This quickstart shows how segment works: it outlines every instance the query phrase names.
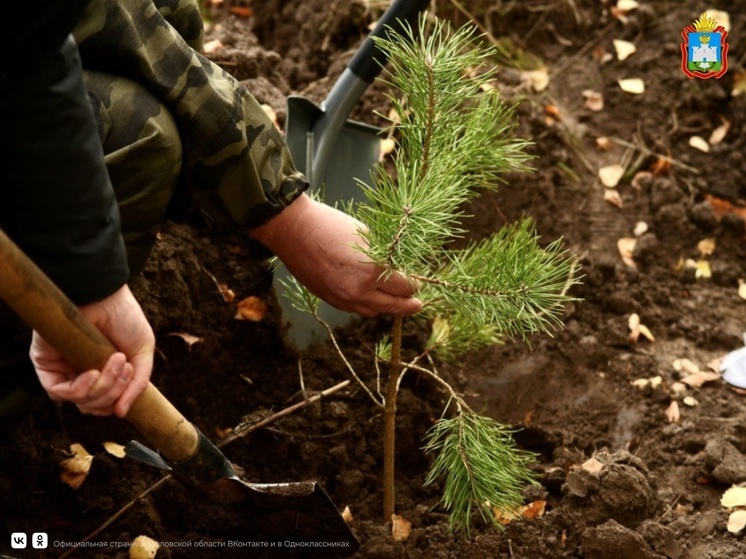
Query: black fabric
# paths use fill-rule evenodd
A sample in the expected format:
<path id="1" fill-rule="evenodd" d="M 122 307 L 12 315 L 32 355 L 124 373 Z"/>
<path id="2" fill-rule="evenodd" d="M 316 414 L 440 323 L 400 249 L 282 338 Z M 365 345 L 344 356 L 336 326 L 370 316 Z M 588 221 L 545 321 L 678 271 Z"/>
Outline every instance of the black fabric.
<path id="1" fill-rule="evenodd" d="M 39 60 L 58 49 L 79 19 L 90 0 L 6 0 L 2 3 L 4 28 L 0 36 L 0 73 L 9 76 L 23 75 L 32 72 Z"/>
<path id="2" fill-rule="evenodd" d="M 69 36 L 57 51 L 45 56 L 28 75 L 14 81 L 0 93 L 0 220 L 0 226 L 51 278 L 75 303 L 81 305 L 105 298 L 126 283 L 129 275 L 124 244 L 121 236 L 117 203 L 108 176 L 94 118 L 83 82 L 77 47 Z"/>

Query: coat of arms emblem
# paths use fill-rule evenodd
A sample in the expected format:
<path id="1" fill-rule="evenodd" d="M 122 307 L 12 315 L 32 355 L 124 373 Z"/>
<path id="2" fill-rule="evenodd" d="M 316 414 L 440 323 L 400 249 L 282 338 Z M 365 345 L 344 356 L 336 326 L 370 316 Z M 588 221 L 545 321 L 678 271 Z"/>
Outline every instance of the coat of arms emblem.
<path id="1" fill-rule="evenodd" d="M 727 56 L 728 46 L 726 39 L 728 34 L 724 27 L 719 24 L 705 12 L 692 25 L 685 27 L 681 34 L 685 42 L 681 44 L 682 60 L 682 70 L 690 78 L 720 78 L 727 70 Z"/>

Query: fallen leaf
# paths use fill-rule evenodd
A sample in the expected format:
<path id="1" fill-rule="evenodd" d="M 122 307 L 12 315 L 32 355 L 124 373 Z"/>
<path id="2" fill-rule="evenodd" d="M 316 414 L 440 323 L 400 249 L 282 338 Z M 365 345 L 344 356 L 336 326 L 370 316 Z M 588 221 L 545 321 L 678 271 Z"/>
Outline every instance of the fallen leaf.
<path id="1" fill-rule="evenodd" d="M 636 379 L 630 383 L 637 388 L 642 390 L 650 386 L 653 390 L 662 385 L 663 380 L 660 375 L 653 376 L 655 377 Z"/>
<path id="2" fill-rule="evenodd" d="M 345 508 L 341 514 L 341 515 L 343 519 L 347 524 L 351 524 L 353 521 L 353 516 L 349 507 L 350 506 L 345 506 Z"/>
<path id="3" fill-rule="evenodd" d="M 232 6 L 228 9 L 230 13 L 240 18 L 248 18 L 252 17 L 253 13 L 252 9 L 248 7 L 238 6 Z"/>
<path id="4" fill-rule="evenodd" d="M 102 444 L 106 452 L 118 458 L 124 458 L 126 455 L 124 446 L 114 442 L 107 441 Z"/>
<path id="5" fill-rule="evenodd" d="M 409 537 L 411 530 L 411 522 L 402 516 L 394 514 L 391 516 L 392 522 L 392 536 L 395 541 L 400 541 L 405 540 Z"/>
<path id="6" fill-rule="evenodd" d="M 396 146 L 396 141 L 392 138 L 385 138 L 381 140 L 380 145 L 379 161 L 385 159 L 385 156 L 390 155 L 394 150 Z"/>
<path id="7" fill-rule="evenodd" d="M 731 25 L 729 14 L 725 11 L 713 9 L 707 9 L 706 13 L 727 31 L 730 31 Z"/>
<path id="8" fill-rule="evenodd" d="M 649 227 L 646 222 L 642 221 L 640 221 L 635 224 L 635 226 L 633 230 L 633 234 L 637 237 L 641 236 L 649 230 Z"/>
<path id="9" fill-rule="evenodd" d="M 635 10 L 639 7 L 639 3 L 635 0 L 617 0 L 616 7 L 620 10 L 627 12 Z"/>
<path id="10" fill-rule="evenodd" d="M 711 268 L 709 262 L 704 260 L 698 260 L 695 264 L 696 271 L 695 278 L 701 278 L 708 279 L 712 277 Z"/>
<path id="11" fill-rule="evenodd" d="M 203 341 L 203 338 L 198 337 L 187 333 L 181 332 L 167 333 L 167 337 L 175 336 L 180 338 L 185 341 L 189 349 L 195 344 Z"/>
<path id="12" fill-rule="evenodd" d="M 614 39 L 613 42 L 617 55 L 618 60 L 622 61 L 629 57 L 632 54 L 636 52 L 636 46 L 632 43 L 627 41 Z"/>
<path id="13" fill-rule="evenodd" d="M 659 157 L 652 165 L 651 163 L 650 169 L 654 176 L 660 176 L 668 173 L 672 165 L 670 158 Z"/>
<path id="14" fill-rule="evenodd" d="M 699 372 L 685 376 L 679 381 L 693 388 L 699 388 L 705 384 L 705 383 L 715 381 L 721 379 L 721 375 L 719 373 L 704 371 L 699 371 Z"/>
<path id="15" fill-rule="evenodd" d="M 204 43 L 202 51 L 206 54 L 211 54 L 218 51 L 224 47 L 223 43 L 218 39 L 213 39 L 215 40 L 208 41 Z"/>
<path id="16" fill-rule="evenodd" d="M 617 80 L 620 87 L 625 92 L 638 95 L 644 93 L 645 89 L 645 85 L 643 80 L 639 78 L 630 78 L 628 79 L 621 79 Z"/>
<path id="17" fill-rule="evenodd" d="M 746 510 L 739 510 L 732 512 L 729 516 L 727 524 L 727 530 L 731 533 L 738 533 L 746 527 Z"/>
<path id="18" fill-rule="evenodd" d="M 652 172 L 646 171 L 638 171 L 634 176 L 631 181 L 631 185 L 636 191 L 641 191 L 643 187 L 648 186 L 652 183 L 654 176 Z"/>
<path id="19" fill-rule="evenodd" d="M 534 410 L 530 410 L 525 413 L 523 423 L 524 426 L 527 426 L 531 424 L 534 412 Z"/>
<path id="20" fill-rule="evenodd" d="M 707 141 L 703 138 L 699 136 L 693 136 L 689 138 L 689 145 L 703 152 L 707 153 L 710 151 L 710 147 Z"/>
<path id="21" fill-rule="evenodd" d="M 720 220 L 726 215 L 733 214 L 746 221 L 746 207 L 733 205 L 727 200 L 713 196 L 709 194 L 705 194 L 705 200 L 710 204 L 717 219 Z"/>
<path id="22" fill-rule="evenodd" d="M 216 436 L 219 440 L 223 439 L 233 432 L 233 428 L 231 427 L 222 428 L 220 427 L 215 427 L 214 431 Z"/>
<path id="23" fill-rule="evenodd" d="M 607 151 L 613 147 L 613 142 L 607 137 L 596 137 L 596 145 L 599 150 L 603 151 Z"/>
<path id="24" fill-rule="evenodd" d="M 623 261 L 630 268 L 636 269 L 637 265 L 632 256 L 637 240 L 638 239 L 626 237 L 618 240 L 617 245 L 618 250 Z"/>
<path id="25" fill-rule="evenodd" d="M 740 277 L 738 281 L 739 285 L 738 290 L 738 294 L 742 299 L 746 299 L 746 282 L 742 279 Z"/>
<path id="26" fill-rule="evenodd" d="M 680 382 L 676 382 L 671 385 L 671 391 L 675 396 L 679 396 L 685 393 L 687 389 L 686 385 Z"/>
<path id="27" fill-rule="evenodd" d="M 253 296 L 249 296 L 238 303 L 236 313 L 234 317 L 237 320 L 242 320 L 258 322 L 264 319 L 268 311 L 268 306 L 264 301 L 257 297 Z"/>
<path id="28" fill-rule="evenodd" d="M 160 545 L 158 542 L 144 535 L 140 535 L 133 540 L 129 550 L 129 559 L 153 559 L 156 555 Z"/>
<path id="29" fill-rule="evenodd" d="M 523 82 L 528 84 L 537 92 L 542 92 L 549 86 L 549 76 L 546 68 L 540 68 L 542 69 L 521 72 L 521 78 Z"/>
<path id="30" fill-rule="evenodd" d="M 710 136 L 709 141 L 710 145 L 715 145 L 721 143 L 725 138 L 730 128 L 731 124 L 728 120 L 721 116 L 721 125 L 714 129 Z"/>
<path id="31" fill-rule="evenodd" d="M 235 294 L 232 289 L 231 289 L 225 284 L 218 284 L 219 291 L 222 297 L 225 302 L 230 303 L 235 300 Z"/>
<path id="32" fill-rule="evenodd" d="M 677 401 L 673 400 L 665 411 L 665 414 L 670 423 L 677 423 L 680 419 L 680 412 L 679 407 Z"/>
<path id="33" fill-rule="evenodd" d="M 604 464 L 599 461 L 595 458 L 591 458 L 585 462 L 581 465 L 581 469 L 590 473 L 595 474 L 599 473 L 604 469 Z"/>
<path id="34" fill-rule="evenodd" d="M 692 375 L 700 372 L 700 367 L 694 362 L 687 358 L 683 358 L 681 359 L 675 359 L 672 363 L 672 365 L 677 372 L 681 372 Z"/>
<path id="35" fill-rule="evenodd" d="M 703 258 L 704 257 L 709 256 L 713 254 L 716 247 L 716 238 L 704 238 L 697 244 L 697 248 Z"/>
<path id="36" fill-rule="evenodd" d="M 606 188 L 604 191 L 604 200 L 621 209 L 623 206 L 623 202 L 621 197 L 619 193 L 616 189 L 612 189 Z"/>
<path id="37" fill-rule="evenodd" d="M 601 111 L 604 106 L 604 102 L 602 93 L 597 91 L 591 90 L 584 90 L 582 93 L 585 99 L 585 107 L 593 111 Z"/>
<path id="38" fill-rule="evenodd" d="M 612 188 L 616 186 L 624 175 L 624 167 L 620 164 L 612 164 L 612 165 L 601 167 L 599 170 L 598 175 L 603 185 L 608 188 Z"/>
<path id="39" fill-rule="evenodd" d="M 538 500 L 532 502 L 525 506 L 519 508 L 519 511 L 522 518 L 526 520 L 530 520 L 544 515 L 546 507 L 546 500 Z"/>
<path id="40" fill-rule="evenodd" d="M 726 508 L 733 508 L 746 506 L 746 487 L 733 486 L 725 491 L 720 500 L 721 505 Z"/>
<path id="41" fill-rule="evenodd" d="M 88 474 L 92 464 L 93 456 L 88 453 L 83 446 L 78 443 L 74 443 L 69 447 L 74 456 L 65 459 L 60 462 L 61 471 L 60 476 L 61 481 L 72 488 L 77 490 L 81 486 Z"/>
<path id="42" fill-rule="evenodd" d="M 746 70 L 741 72 L 737 72 L 734 76 L 733 86 L 732 91 L 732 96 L 737 96 L 743 94 L 746 90 Z"/>
<path id="43" fill-rule="evenodd" d="M 682 402 L 686 405 L 690 407 L 695 407 L 699 405 L 699 403 L 695 398 L 691 396 L 688 396 L 683 398 Z"/>

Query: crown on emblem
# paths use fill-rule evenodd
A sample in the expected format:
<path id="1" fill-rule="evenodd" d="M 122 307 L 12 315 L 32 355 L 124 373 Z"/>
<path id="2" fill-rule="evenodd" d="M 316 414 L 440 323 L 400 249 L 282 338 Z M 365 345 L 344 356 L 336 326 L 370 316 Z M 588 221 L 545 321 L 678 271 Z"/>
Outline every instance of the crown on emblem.
<path id="1" fill-rule="evenodd" d="M 697 32 L 713 32 L 717 26 L 717 21 L 712 18 L 705 12 L 701 15 L 699 19 L 695 20 L 694 27 Z"/>

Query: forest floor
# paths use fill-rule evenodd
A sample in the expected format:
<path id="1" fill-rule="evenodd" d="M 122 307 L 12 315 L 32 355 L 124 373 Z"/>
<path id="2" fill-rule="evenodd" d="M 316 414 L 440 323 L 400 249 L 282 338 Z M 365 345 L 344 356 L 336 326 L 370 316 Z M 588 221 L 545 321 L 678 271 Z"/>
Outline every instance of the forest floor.
<path id="1" fill-rule="evenodd" d="M 422 487 L 432 457 L 422 454 L 423 435 L 440 415 L 446 397 L 426 377 L 406 376 L 398 406 L 397 513 L 413 524 L 408 538 L 395 542 L 381 515 L 381 413 L 355 383 L 230 445 L 224 453 L 252 479 L 267 483 L 316 479 L 340 508 L 350 507 L 351 528 L 361 543 L 356 559 L 557 559 L 732 559 L 746 556 L 744 534 L 727 531 L 730 511 L 720 501 L 730 487 L 746 483 L 746 399 L 717 375 L 717 360 L 744 345 L 746 302 L 738 293 L 745 278 L 746 95 L 740 95 L 746 52 L 746 1 L 647 1 L 625 14 L 598 0 L 503 2 L 437 0 L 432 13 L 460 25 L 472 18 L 504 48 L 496 85 L 517 110 L 519 136 L 532 140 L 533 174 L 511 174 L 497 192 L 485 194 L 467 207 L 468 239 L 479 239 L 526 215 L 533 218 L 544 245 L 560 237 L 582 266 L 582 284 L 574 288 L 561 331 L 474 352 L 457 365 L 440 364 L 438 369 L 483 413 L 516 429 L 517 445 L 538 454 L 537 485 L 524 492 L 532 513 L 500 530 L 476 520 L 469 537 L 449 533 L 438 484 Z M 217 440 L 246 417 L 262 417 L 301 400 L 297 355 L 285 347 L 265 250 L 241 233 L 214 225 L 183 203 L 168 220 L 144 273 L 132 285 L 157 333 L 158 356 L 152 382 L 209 437 Z M 135 503 L 91 540 L 128 543 L 141 534 L 162 542 L 215 542 L 241 538 L 240 527 L 170 482 L 138 499 L 162 474 L 141 464 L 111 456 L 101 447 L 104 441 L 128 442 L 134 435 L 125 422 L 81 416 L 74 407 L 47 402 L 0 446 L 0 483 L 6 532 L 48 532 L 50 541 L 80 542 L 129 502 Z M 242 3 L 237 16 L 214 18 L 207 39 L 219 39 L 209 56 L 238 78 L 285 123 L 285 96 L 298 93 L 320 103 L 380 12 L 361 1 L 267 0 Z M 720 79 L 689 79 L 681 69 L 681 31 L 709 7 L 727 11 L 730 21 L 730 70 Z M 320 343 L 301 355 L 305 389 L 313 394 L 347 379 L 346 369 L 329 343 Z M 371 371 L 371 346 L 389 323 L 385 317 L 349 325 L 338 333 L 341 345 L 360 371 Z M 76 442 L 94 455 L 90 473 L 77 491 L 59 481 L 59 465 Z M 270 306 L 260 322 L 234 320 L 236 302 L 225 302 L 214 281 L 227 285 L 239 300 L 255 295 Z M 157 558 L 265 557 L 260 550 L 161 547 Z M 388 112 L 383 85 L 373 85 L 353 114 L 359 120 L 381 125 L 373 111 Z M 66 549 L 12 550 L 3 535 L 0 552 L 12 557 L 61 557 Z M 127 549 L 109 547 L 79 549 L 68 556 L 84 558 L 127 558 Z M 633 340 L 629 323 L 634 313 L 650 331 Z M 621 61 L 613 41 L 633 43 L 637 51 Z M 625 92 L 618 80 L 642 79 L 643 93 Z M 423 326 L 410 320 L 405 339 L 417 345 Z M 176 332 L 201 338 L 193 344 Z"/>

